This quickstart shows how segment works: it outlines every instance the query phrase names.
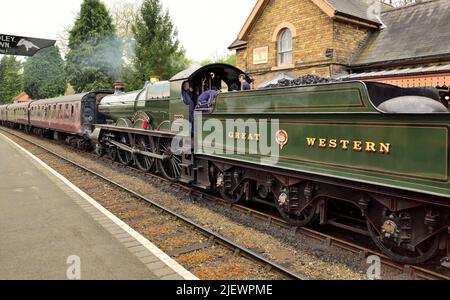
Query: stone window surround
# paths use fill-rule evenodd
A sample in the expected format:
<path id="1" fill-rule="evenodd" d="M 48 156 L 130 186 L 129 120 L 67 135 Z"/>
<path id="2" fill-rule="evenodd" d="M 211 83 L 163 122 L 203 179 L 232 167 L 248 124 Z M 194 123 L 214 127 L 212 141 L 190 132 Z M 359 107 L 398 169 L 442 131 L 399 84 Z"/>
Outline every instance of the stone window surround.
<path id="1" fill-rule="evenodd" d="M 272 42 L 274 42 L 276 46 L 276 49 L 278 49 L 278 43 L 279 36 L 281 32 L 285 29 L 289 29 L 290 30 L 292 39 L 293 39 L 297 36 L 297 32 L 296 28 L 292 23 L 288 22 L 281 22 L 275 29 L 272 36 Z M 293 63 L 286 65 L 278 65 L 278 50 L 277 51 L 277 58 L 276 60 L 277 66 L 273 67 L 272 70 L 281 70 L 290 69 L 295 67 Z M 292 47 L 294 51 L 294 44 L 292 44 Z M 292 61 L 294 61 L 294 59 L 292 56 Z"/>

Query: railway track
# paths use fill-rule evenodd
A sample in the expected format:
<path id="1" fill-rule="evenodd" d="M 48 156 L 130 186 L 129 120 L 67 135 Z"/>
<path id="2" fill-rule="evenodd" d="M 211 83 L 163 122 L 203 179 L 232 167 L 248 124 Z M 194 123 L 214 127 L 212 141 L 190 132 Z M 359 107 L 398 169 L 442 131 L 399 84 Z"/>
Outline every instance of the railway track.
<path id="1" fill-rule="evenodd" d="M 180 247 L 178 252 L 185 254 L 198 250 L 210 248 L 219 245 L 226 248 L 232 252 L 234 256 L 240 256 L 262 265 L 266 272 L 274 272 L 284 276 L 277 279 L 283 279 L 304 280 L 305 278 L 268 259 L 257 253 L 238 244 L 233 241 L 214 232 L 173 211 L 142 195 L 113 180 L 94 171 L 36 143 L 27 139 L 8 130 L 0 129 L 0 130 L 30 144 L 63 161 L 68 163 L 77 168 L 96 177 L 144 202 L 149 205 L 158 212 L 162 213 L 172 218 L 173 221 L 178 221 L 182 223 L 192 231 L 201 234 L 206 242 L 200 244 L 196 244 L 185 247 Z"/>
<path id="2" fill-rule="evenodd" d="M 450 280 L 448 276 L 422 267 L 397 263 L 378 251 L 365 247 L 356 244 L 310 228 L 301 228 L 292 226 L 282 219 L 271 214 L 266 213 L 238 204 L 231 204 L 221 198 L 183 184 L 170 181 L 157 175 L 146 173 L 132 167 L 123 165 L 117 162 L 109 161 L 119 166 L 144 175 L 153 181 L 166 184 L 172 189 L 180 190 L 186 192 L 194 199 L 201 199 L 214 202 L 217 205 L 223 206 L 234 211 L 246 214 L 249 218 L 288 230 L 294 234 L 300 233 L 303 235 L 322 242 L 331 247 L 332 246 L 357 254 L 361 257 L 366 257 L 372 255 L 378 256 L 381 260 L 381 264 L 403 272 L 411 278 L 430 280 Z M 266 270 L 274 270 L 287 278 L 301 280 L 305 278 L 292 272 L 282 266 L 267 259 L 261 255 L 243 247 L 230 240 L 211 231 L 181 215 L 122 185 L 61 155 L 46 148 L 15 133 L 8 129 L 0 128 L 0 130 L 43 150 L 101 179 L 132 195 L 137 198 L 142 200 L 159 210 L 185 223 L 194 228 L 208 239 L 212 244 L 217 243 L 229 249 L 235 253 L 264 265 Z M 89 155 L 95 156 L 95 154 L 89 153 Z"/>

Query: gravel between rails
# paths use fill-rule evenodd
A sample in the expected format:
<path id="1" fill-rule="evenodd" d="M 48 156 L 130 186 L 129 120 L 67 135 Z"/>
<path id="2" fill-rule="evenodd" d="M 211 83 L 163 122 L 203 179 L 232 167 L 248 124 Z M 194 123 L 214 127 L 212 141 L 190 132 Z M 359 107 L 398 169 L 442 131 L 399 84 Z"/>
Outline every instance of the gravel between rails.
<path id="1" fill-rule="evenodd" d="M 105 159 L 97 159 L 91 154 L 77 151 L 67 146 L 15 131 L 14 133 L 21 135 L 57 153 L 64 153 L 64 156 L 118 182 L 206 227 L 250 249 L 260 253 L 272 260 L 309 279 L 326 279 L 339 280 L 346 279 L 357 280 L 368 279 L 366 274 L 368 266 L 366 259 L 350 252 L 332 247 L 299 233 L 293 234 L 288 230 L 272 226 L 268 223 L 251 220 L 245 215 L 203 200 L 192 202 L 188 194 L 182 191 L 175 190 L 165 183 L 157 182 L 149 182 L 149 178 L 144 175 L 116 165 Z M 172 232 L 179 235 L 179 243 L 183 244 L 189 240 L 199 242 L 201 237 L 186 237 L 170 224 L 175 221 L 151 213 L 147 204 L 135 200 L 116 196 L 114 189 L 105 194 L 108 187 L 91 186 L 81 187 L 85 183 L 81 174 L 75 174 L 68 168 L 64 169 L 61 160 L 55 161 L 38 151 L 35 154 L 97 200 L 96 196 L 106 196 L 110 200 L 100 203 L 165 251 L 170 251 L 178 245 L 166 245 L 164 241 L 158 241 L 159 232 Z M 176 257 L 177 261 L 201 279 L 273 279 L 274 274 L 269 274 L 263 270 L 249 271 L 241 261 L 235 262 L 236 258 L 222 249 L 206 249 Z M 387 267 L 382 267 L 382 279 L 408 279 L 406 275 L 397 270 Z M 210 259 L 212 250 L 217 258 L 217 252 L 225 251 L 219 255 L 222 264 L 219 269 Z M 29 144 L 9 135 L 15 141 L 33 151 Z"/>

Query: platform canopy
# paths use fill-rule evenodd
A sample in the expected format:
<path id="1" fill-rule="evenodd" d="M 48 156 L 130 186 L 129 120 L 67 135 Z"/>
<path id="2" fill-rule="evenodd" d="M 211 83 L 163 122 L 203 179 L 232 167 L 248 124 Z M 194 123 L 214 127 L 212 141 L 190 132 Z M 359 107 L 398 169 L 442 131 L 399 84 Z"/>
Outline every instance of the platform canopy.
<path id="1" fill-rule="evenodd" d="M 43 39 L 3 34 L 0 33 L 0 54 L 8 55 L 27 56 L 32 56 L 41 49 L 52 46 L 57 42 L 54 40 Z"/>

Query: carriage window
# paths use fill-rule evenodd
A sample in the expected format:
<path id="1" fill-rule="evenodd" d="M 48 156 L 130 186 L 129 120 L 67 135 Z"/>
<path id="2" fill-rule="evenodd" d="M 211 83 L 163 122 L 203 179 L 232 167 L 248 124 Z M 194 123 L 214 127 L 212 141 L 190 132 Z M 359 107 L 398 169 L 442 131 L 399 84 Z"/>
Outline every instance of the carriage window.
<path id="1" fill-rule="evenodd" d="M 74 107 L 75 106 L 71 105 L 71 116 L 75 115 L 74 114 Z"/>

